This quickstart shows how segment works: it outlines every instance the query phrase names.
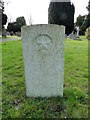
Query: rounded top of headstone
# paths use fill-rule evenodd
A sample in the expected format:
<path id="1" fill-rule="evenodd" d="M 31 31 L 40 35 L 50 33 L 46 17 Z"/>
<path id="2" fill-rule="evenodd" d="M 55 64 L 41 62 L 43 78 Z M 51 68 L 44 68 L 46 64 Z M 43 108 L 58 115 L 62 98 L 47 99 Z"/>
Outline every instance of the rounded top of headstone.
<path id="1" fill-rule="evenodd" d="M 50 0 L 50 2 L 70 2 L 70 0 Z"/>

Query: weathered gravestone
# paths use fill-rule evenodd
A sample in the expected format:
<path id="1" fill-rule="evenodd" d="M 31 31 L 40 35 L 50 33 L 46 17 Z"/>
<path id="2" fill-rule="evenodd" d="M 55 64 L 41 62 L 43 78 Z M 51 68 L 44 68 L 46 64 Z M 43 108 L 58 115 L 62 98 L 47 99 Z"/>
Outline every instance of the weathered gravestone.
<path id="1" fill-rule="evenodd" d="M 54 25 L 48 24 L 50 25 L 37 25 L 27 26 L 22 28 L 22 34 L 23 48 L 23 52 L 25 71 L 26 90 L 26 95 L 32 97 L 40 97 L 38 96 L 44 97 L 59 96 L 63 96 L 63 90 L 64 72 L 64 46 L 65 30 L 64 26 Z"/>
<path id="2" fill-rule="evenodd" d="M 76 34 L 71 33 L 70 35 L 69 33 L 69 38 L 74 40 L 78 40 L 76 39 L 78 38 Z"/>

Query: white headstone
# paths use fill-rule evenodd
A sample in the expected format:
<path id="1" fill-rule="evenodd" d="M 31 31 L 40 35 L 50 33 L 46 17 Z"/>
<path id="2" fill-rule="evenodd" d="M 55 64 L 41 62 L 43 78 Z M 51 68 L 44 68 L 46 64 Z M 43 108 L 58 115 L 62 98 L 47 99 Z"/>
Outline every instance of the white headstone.
<path id="1" fill-rule="evenodd" d="M 32 97 L 40 97 L 38 96 L 44 97 L 59 96 L 63 96 L 63 90 L 64 72 L 64 47 L 65 31 L 65 27 L 63 26 L 49 24 L 47 25 L 37 25 L 27 26 L 22 28 L 22 34 L 23 48 L 23 52 L 25 71 L 26 90 L 26 95 Z"/>
<path id="2" fill-rule="evenodd" d="M 79 32 L 80 30 L 78 25 L 77 30 L 77 37 L 79 37 Z"/>

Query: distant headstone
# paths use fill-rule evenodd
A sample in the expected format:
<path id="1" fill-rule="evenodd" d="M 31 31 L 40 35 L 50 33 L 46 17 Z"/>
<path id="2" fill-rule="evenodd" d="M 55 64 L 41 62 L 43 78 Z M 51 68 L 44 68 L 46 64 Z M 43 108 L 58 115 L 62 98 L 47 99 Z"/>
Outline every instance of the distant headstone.
<path id="1" fill-rule="evenodd" d="M 78 38 L 76 34 L 71 33 L 69 36 L 70 39 L 78 40 L 76 39 Z"/>
<path id="2" fill-rule="evenodd" d="M 16 34 L 14 35 L 21 37 L 21 32 L 19 31 L 14 33 Z"/>
<path id="3" fill-rule="evenodd" d="M 8 35 L 10 35 L 10 32 L 5 33 Z"/>
<path id="4" fill-rule="evenodd" d="M 59 96 L 63 96 L 63 91 L 64 73 L 64 44 L 65 34 L 65 30 L 64 26 L 54 25 L 50 24 L 48 25 L 37 25 L 27 26 L 22 28 L 22 34 L 23 48 L 23 52 L 25 71 L 26 90 L 26 95 L 30 97 L 46 97 Z"/>

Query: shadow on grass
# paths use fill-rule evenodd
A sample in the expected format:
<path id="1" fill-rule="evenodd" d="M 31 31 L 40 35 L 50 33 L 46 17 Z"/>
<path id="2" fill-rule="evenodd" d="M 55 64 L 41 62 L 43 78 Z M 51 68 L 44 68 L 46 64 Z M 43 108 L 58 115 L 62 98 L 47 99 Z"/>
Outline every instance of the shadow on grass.
<path id="1" fill-rule="evenodd" d="M 42 110 L 41 111 L 42 113 L 44 118 L 61 118 L 61 113 L 64 112 L 65 108 L 65 102 L 64 98 L 58 97 L 49 97 L 51 98 L 42 97 L 44 98 L 40 97 L 35 97 L 37 98 L 29 97 L 31 98 L 27 97 L 25 98 L 29 100 L 30 100 L 32 105 L 35 105 L 37 107 L 31 108 L 34 110 L 31 112 L 35 112 L 35 108 L 37 112 L 38 115 L 38 111 Z"/>

